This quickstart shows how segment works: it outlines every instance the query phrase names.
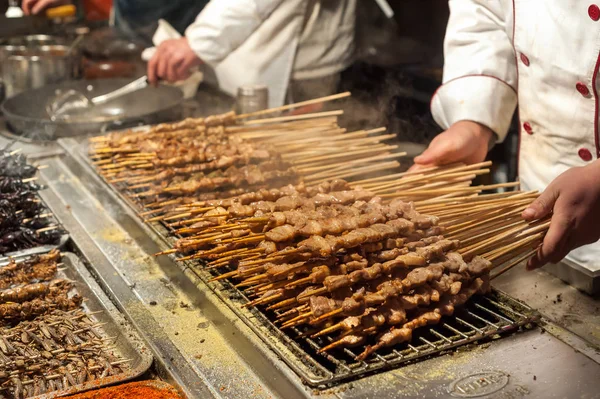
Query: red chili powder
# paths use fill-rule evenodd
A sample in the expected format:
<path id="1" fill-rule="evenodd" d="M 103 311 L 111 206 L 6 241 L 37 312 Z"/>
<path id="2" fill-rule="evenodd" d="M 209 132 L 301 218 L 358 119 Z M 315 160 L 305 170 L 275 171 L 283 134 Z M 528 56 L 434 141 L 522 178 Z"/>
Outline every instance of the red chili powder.
<path id="1" fill-rule="evenodd" d="M 163 382 L 153 381 L 144 381 L 140 382 L 135 382 L 97 390 L 95 390 L 80 394 L 66 397 L 68 399 L 155 399 L 183 399 L 173 387 Z"/>

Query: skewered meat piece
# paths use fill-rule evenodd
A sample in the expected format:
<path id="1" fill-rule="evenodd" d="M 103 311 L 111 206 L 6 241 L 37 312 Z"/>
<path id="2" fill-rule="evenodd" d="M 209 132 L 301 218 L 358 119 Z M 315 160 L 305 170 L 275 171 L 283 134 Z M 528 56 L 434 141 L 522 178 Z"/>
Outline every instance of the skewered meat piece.
<path id="1" fill-rule="evenodd" d="M 225 177 L 219 177 L 211 178 L 207 177 L 196 180 L 191 179 L 179 184 L 167 187 L 164 191 L 174 195 L 183 195 L 195 193 L 199 191 L 220 189 L 221 187 L 234 186 L 245 184 L 252 185 L 280 179 L 294 179 L 297 175 L 295 168 L 291 168 L 284 170 L 262 171 L 253 165 L 248 165 L 238 169 L 235 174 L 231 173 Z"/>
<path id="2" fill-rule="evenodd" d="M 372 329 L 384 325 L 398 325 L 407 322 L 407 311 L 423 305 L 429 305 L 431 301 L 435 301 L 439 300 L 439 292 L 428 286 L 418 288 L 413 295 L 404 295 L 398 298 L 389 298 L 383 305 L 376 308 L 367 308 L 365 312 L 359 316 L 348 316 L 336 324 L 321 331 L 313 336 L 318 336 L 328 334 L 340 330 L 353 333 L 359 333 L 367 329 Z M 319 311 L 320 314 L 328 313 Z"/>
<path id="3" fill-rule="evenodd" d="M 254 202 L 261 201 L 275 201 L 283 196 L 298 195 L 305 192 L 306 188 L 302 182 L 296 185 L 289 184 L 278 189 L 270 188 L 272 189 L 262 188 L 252 192 L 245 192 L 235 196 L 230 196 L 225 199 L 206 200 L 204 201 L 194 203 L 194 205 L 201 207 L 212 206 L 219 206 L 228 207 L 236 204 L 247 205 Z"/>
<path id="4" fill-rule="evenodd" d="M 228 210 L 232 217 L 243 217 L 262 216 L 266 214 L 270 214 L 270 219 L 267 224 L 268 229 L 289 224 L 294 225 L 300 228 L 304 229 L 303 234 L 307 235 L 312 235 L 309 230 L 311 226 L 312 219 L 322 220 L 341 215 L 354 216 L 360 216 L 360 210 L 352 207 L 337 205 L 332 206 L 328 205 L 315 208 L 315 202 L 310 198 L 306 198 L 298 196 L 284 196 L 275 201 L 256 201 L 246 205 L 241 204 L 233 204 Z M 333 192 L 329 194 L 334 197 L 341 195 L 342 192 Z M 288 210 L 280 210 L 292 206 L 298 206 L 300 207 Z"/>
<path id="5" fill-rule="evenodd" d="M 169 180 L 176 176 L 185 176 L 201 172 L 205 173 L 221 169 L 226 169 L 233 166 L 238 166 L 251 164 L 258 160 L 268 159 L 272 154 L 267 154 L 266 158 L 259 158 L 253 154 L 226 156 L 222 156 L 212 161 L 200 163 L 194 163 L 184 162 L 185 167 L 177 167 L 163 170 L 156 175 L 150 176 L 145 179 L 141 178 L 136 180 L 134 184 L 156 181 L 162 181 Z M 165 165 L 161 164 L 167 161 L 159 160 L 152 160 L 153 166 L 148 168 L 157 168 Z M 285 164 L 281 163 L 281 169 L 286 169 L 292 166 L 291 164 Z"/>
<path id="6" fill-rule="evenodd" d="M 313 236 L 298 243 L 296 251 L 310 253 L 315 256 L 326 257 L 330 256 L 343 248 L 353 248 L 365 243 L 376 242 L 389 238 L 394 238 L 412 233 L 415 224 L 407 220 L 403 219 L 390 220 L 384 224 L 374 224 L 367 228 L 360 228 L 349 232 L 341 236 L 328 236 L 324 237 L 318 236 Z M 285 255 L 286 250 L 279 252 L 273 255 Z"/>
<path id="7" fill-rule="evenodd" d="M 427 260 L 435 259 L 435 258 L 440 257 L 446 252 L 450 251 L 457 248 L 459 244 L 459 242 L 455 240 L 451 240 L 443 239 L 427 246 L 421 248 L 417 248 L 416 252 L 400 256 L 393 260 L 387 261 L 383 263 L 384 273 L 389 274 L 393 273 L 394 270 L 398 268 L 404 268 L 414 266 L 423 266 Z M 456 262 L 456 260 L 449 259 L 447 263 Z"/>
<path id="8" fill-rule="evenodd" d="M 367 306 L 375 306 L 383 303 L 390 298 L 396 297 L 430 281 L 438 279 L 442 276 L 444 269 L 443 265 L 439 264 L 435 264 L 422 268 L 418 268 L 412 271 L 407 278 L 401 280 L 397 279 L 388 280 L 380 285 L 377 292 L 355 297 L 351 300 L 347 300 L 342 308 L 342 314 L 347 315 L 350 313 L 354 313 Z M 327 288 L 336 290 L 348 286 L 348 284 L 342 285 L 335 285 L 331 284 Z M 330 276 L 334 278 L 339 276 Z"/>
<path id="9" fill-rule="evenodd" d="M 318 317 L 322 315 L 330 312 L 342 306 L 343 301 L 337 300 L 331 298 L 320 296 L 311 296 L 309 300 L 309 305 L 312 312 L 315 317 Z"/>
<path id="10" fill-rule="evenodd" d="M 38 316 L 49 312 L 55 309 L 69 311 L 77 308 L 81 305 L 82 299 L 78 294 L 70 298 L 65 294 L 59 294 L 51 297 L 52 300 L 36 298 L 30 301 L 19 303 L 8 303 L 0 304 L 0 320 L 14 322 Z"/>
<path id="11" fill-rule="evenodd" d="M 273 213 L 267 228 L 276 225 L 276 227 L 266 233 L 267 239 L 277 242 L 288 241 L 300 236 L 308 237 L 314 235 L 324 236 L 328 234 L 337 235 L 348 231 L 371 226 L 377 223 L 383 223 L 390 219 L 396 218 L 402 215 L 393 214 L 385 207 L 378 204 L 366 204 L 360 207 L 335 205 L 320 207 L 313 211 L 297 210 Z"/>
<path id="12" fill-rule="evenodd" d="M 213 115 L 209 116 L 204 119 L 204 124 L 209 127 L 213 126 L 228 125 L 234 124 L 236 120 L 236 116 L 235 112 L 231 111 L 223 114 Z"/>
<path id="13" fill-rule="evenodd" d="M 267 148 L 263 149 L 246 146 L 240 147 L 236 146 L 209 145 L 197 151 L 183 155 L 164 154 L 164 151 L 157 154 L 158 158 L 150 160 L 152 166 L 148 165 L 147 168 L 173 168 L 166 171 L 172 172 L 171 176 L 180 175 L 186 175 L 194 173 L 220 169 L 226 169 L 236 165 L 245 165 L 252 164 L 258 161 L 265 163 L 270 159 L 274 159 L 279 168 L 286 168 L 291 167 L 291 164 L 284 163 L 279 159 L 277 155 Z M 275 163 L 272 162 L 270 166 L 272 169 Z M 176 152 L 180 154 L 181 150 Z"/>
<path id="14" fill-rule="evenodd" d="M 152 127 L 146 131 L 139 132 L 128 132 L 124 135 L 121 131 L 118 134 L 112 133 L 105 135 L 106 142 L 115 147 L 121 147 L 126 144 L 135 144 L 143 141 L 147 141 L 158 137 L 162 139 L 175 138 L 180 137 L 186 133 L 192 136 L 196 136 L 206 132 L 207 128 L 220 125 L 235 123 L 235 113 L 229 112 L 224 114 L 211 116 L 206 118 L 189 118 L 173 123 L 162 123 Z M 205 134 L 208 138 L 212 135 Z"/>
<path id="15" fill-rule="evenodd" d="M 381 251 L 384 245 L 380 243 L 370 249 L 370 244 L 365 244 L 355 249 L 356 252 L 350 252 L 339 258 L 331 257 L 316 261 L 301 261 L 292 264 L 286 263 L 280 264 L 269 262 L 264 265 L 265 275 L 260 281 L 267 280 L 273 282 L 293 279 L 291 275 L 286 274 L 286 271 L 295 274 L 311 273 L 306 277 L 292 281 L 285 287 L 294 287 L 302 285 L 321 283 L 326 279 L 331 282 L 331 286 L 340 288 L 349 286 L 361 280 L 361 276 L 366 277 L 372 275 L 368 280 L 373 280 L 383 275 L 381 265 L 375 265 L 378 261 L 378 254 L 385 253 L 389 255 L 390 251 Z M 427 259 L 415 254 L 408 254 L 406 248 L 395 248 L 401 251 L 395 251 L 397 258 L 401 255 L 408 255 L 402 258 L 406 265 L 419 266 L 425 265 Z M 386 247 L 404 246 L 403 239 L 388 239 L 385 243 Z M 425 238 L 426 242 L 431 244 L 441 240 L 441 237 L 431 237 L 437 240 Z M 245 266 L 241 265 L 238 269 L 240 276 L 245 276 Z M 299 260 L 307 255 L 302 253 L 300 257 L 296 254 L 292 254 L 290 258 Z M 315 264 L 320 266 L 326 263 L 330 269 L 314 268 Z M 370 251 L 380 251 L 368 255 L 366 259 L 362 254 L 366 255 Z M 448 242 L 448 248 L 455 246 L 455 242 Z M 252 271 L 257 272 L 256 267 L 249 267 Z M 276 247 L 274 243 L 269 243 L 275 246 L 270 249 L 271 253 Z M 270 242 L 263 241 L 260 245 L 264 245 Z M 369 265 L 374 266 L 368 269 Z M 353 274 L 349 277 L 345 275 Z"/>
<path id="16" fill-rule="evenodd" d="M 228 207 L 235 204 L 248 205 L 255 202 L 262 201 L 267 201 L 274 202 L 283 197 L 290 196 L 297 196 L 302 195 L 309 198 L 319 193 L 337 191 L 352 190 L 347 182 L 343 180 L 336 180 L 332 182 L 326 182 L 314 187 L 308 188 L 301 182 L 295 185 L 289 184 L 278 189 L 272 188 L 261 188 L 255 191 L 242 193 L 236 196 L 230 195 L 224 195 L 229 198 L 214 200 L 207 200 L 194 203 L 194 205 L 201 207 L 212 206 L 219 206 Z"/>
<path id="17" fill-rule="evenodd" d="M 445 260 L 445 261 L 414 269 L 407 274 L 405 278 L 401 279 L 390 279 L 377 286 L 377 292 L 371 293 L 358 297 L 347 303 L 345 308 L 342 308 L 342 312 L 345 316 L 349 312 L 353 312 L 357 309 L 380 305 L 391 298 L 397 297 L 403 295 L 411 290 L 433 281 L 437 281 L 441 279 L 447 266 L 452 263 L 452 260 Z M 336 290 L 348 286 L 348 280 L 342 280 L 343 276 L 330 276 L 325 279 L 324 285 L 330 290 Z M 454 283 L 464 278 L 464 275 L 457 274 L 457 276 L 451 276 L 451 280 L 446 280 L 442 283 L 438 283 L 434 288 L 443 291 L 456 289 L 458 285 Z M 344 284 L 333 284 L 339 281 L 344 281 Z M 444 282 L 447 286 L 441 286 Z M 480 260 L 476 262 L 484 262 Z"/>
<path id="18" fill-rule="evenodd" d="M 67 292 L 71 289 L 72 285 L 69 281 L 58 279 L 52 281 L 47 284 L 43 283 L 35 283 L 2 291 L 0 291 L 0 303 L 15 302 L 23 302 L 28 301 L 34 298 L 63 292 Z"/>
<path id="19" fill-rule="evenodd" d="M 17 263 L 13 261 L 7 265 L 0 268 L 0 289 L 5 289 L 16 284 L 28 283 L 32 281 L 46 281 L 50 280 L 55 276 L 57 269 L 57 260 L 59 256 L 58 251 L 53 251 L 48 254 L 40 256 L 24 262 Z"/>
<path id="20" fill-rule="evenodd" d="M 375 195 L 369 191 L 359 190 L 349 190 L 347 191 L 334 191 L 327 193 L 319 193 L 314 196 L 308 198 L 299 196 L 288 196 L 278 199 L 275 203 L 275 211 L 287 211 L 304 207 L 308 209 L 313 209 L 318 206 L 322 206 L 336 204 L 350 204 L 359 201 L 369 200 Z"/>
<path id="21" fill-rule="evenodd" d="M 353 207 L 331 207 L 319 208 L 314 211 L 295 210 L 273 214 L 267 228 L 271 225 L 279 225 L 266 233 L 266 238 L 276 242 L 289 241 L 300 236 L 312 236 L 338 235 L 342 233 L 383 223 L 390 220 L 397 220 L 403 214 L 393 213 L 388 207 L 372 204 L 368 204 L 373 206 L 360 209 Z M 426 229 L 437 223 L 437 219 L 429 216 L 419 215 L 412 221 L 418 229 Z M 332 209 L 331 216 L 327 217 L 326 212 Z"/>
<path id="22" fill-rule="evenodd" d="M 477 278 L 467 287 L 461 290 L 459 294 L 444 297 L 437 306 L 432 309 L 422 311 L 417 317 L 406 323 L 399 329 L 393 329 L 379 337 L 377 345 L 367 346 L 364 352 L 357 357 L 358 360 L 364 360 L 371 354 L 383 347 L 392 346 L 402 342 L 409 341 L 412 337 L 412 332 L 418 328 L 430 324 L 436 324 L 440 321 L 441 317 L 453 314 L 456 307 L 464 304 L 472 296 L 478 293 L 484 293 L 488 288 L 489 281 L 485 278 Z"/>

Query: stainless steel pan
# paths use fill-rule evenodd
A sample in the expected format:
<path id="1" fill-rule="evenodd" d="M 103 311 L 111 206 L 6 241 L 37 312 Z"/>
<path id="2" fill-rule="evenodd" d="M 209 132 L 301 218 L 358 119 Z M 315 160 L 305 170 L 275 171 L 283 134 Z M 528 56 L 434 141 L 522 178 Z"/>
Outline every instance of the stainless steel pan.
<path id="1" fill-rule="evenodd" d="M 102 79 L 104 80 L 66 82 L 58 85 L 51 85 L 21 93 L 5 101 L 0 108 L 6 118 L 8 126 L 15 134 L 37 140 L 51 140 L 61 137 L 67 137 L 85 134 L 105 132 L 145 124 L 152 124 L 181 118 L 181 104 L 183 100 L 183 94 L 179 89 L 168 86 L 148 87 L 98 106 L 91 108 L 88 114 L 83 118 L 67 121 L 52 121 L 46 110 L 47 103 L 56 97 L 57 92 L 71 89 L 84 92 L 89 98 L 108 93 L 128 83 L 129 79 Z"/>

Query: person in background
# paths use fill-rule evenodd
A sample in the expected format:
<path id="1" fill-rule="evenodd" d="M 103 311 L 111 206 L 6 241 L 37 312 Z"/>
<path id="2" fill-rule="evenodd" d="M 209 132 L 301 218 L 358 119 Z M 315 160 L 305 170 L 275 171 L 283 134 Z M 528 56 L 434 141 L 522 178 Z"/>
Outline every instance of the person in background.
<path id="1" fill-rule="evenodd" d="M 565 257 L 592 270 L 600 268 L 600 157 L 598 77 L 600 62 L 596 37 L 600 34 L 600 5 L 588 0 L 555 0 L 537 1 L 515 0 L 450 0 L 450 17 L 445 40 L 444 83 L 432 98 L 431 107 L 434 118 L 446 130 L 434 139 L 427 150 L 415 160 L 415 169 L 432 164 L 440 165 L 458 162 L 473 163 L 482 161 L 493 144 L 505 138 L 518 101 L 521 126 L 519 166 L 520 180 L 524 189 L 544 191 L 523 213 L 524 219 L 533 220 L 552 214 L 552 223 L 539 251 L 528 263 L 529 270 L 550 263 L 557 263 Z"/>
<path id="2" fill-rule="evenodd" d="M 69 0 L 23 0 L 21 4 L 22 9 L 25 15 L 36 15 L 40 14 L 47 9 L 50 8 L 73 3 L 73 1 Z"/>
<path id="3" fill-rule="evenodd" d="M 188 26 L 193 23 L 196 17 L 210 0 L 114 0 L 114 13 L 115 27 L 129 37 L 140 40 L 151 46 L 151 39 L 158 25 L 158 20 L 163 19 L 166 21 L 182 35 Z"/>
<path id="4" fill-rule="evenodd" d="M 158 20 L 162 18 L 182 34 L 209 1 L 208 0 L 85 0 L 22 0 L 22 9 L 26 15 L 35 15 L 41 13 L 49 8 L 67 4 L 77 3 L 82 4 L 88 20 L 109 19 L 111 6 L 114 6 L 114 17 L 115 27 L 129 38 L 139 40 L 147 45 L 152 45 L 151 38 L 157 27 Z"/>
<path id="5" fill-rule="evenodd" d="M 207 64 L 214 69 L 220 88 L 234 96 L 238 87 L 253 84 L 266 84 L 269 90 L 269 106 L 274 107 L 289 102 L 295 102 L 330 94 L 336 91 L 340 72 L 353 62 L 356 0 L 214 0 L 209 2 L 185 32 L 184 38 L 162 41 L 149 63 L 147 73 L 150 81 L 156 83 L 160 78 L 171 82 L 186 79 L 192 68 L 201 64 Z"/>

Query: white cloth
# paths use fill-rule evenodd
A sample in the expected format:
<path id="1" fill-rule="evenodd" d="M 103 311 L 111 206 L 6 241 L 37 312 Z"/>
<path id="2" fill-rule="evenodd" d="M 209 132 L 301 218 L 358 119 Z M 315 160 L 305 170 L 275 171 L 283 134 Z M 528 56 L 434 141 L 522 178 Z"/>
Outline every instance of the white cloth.
<path id="1" fill-rule="evenodd" d="M 503 140 L 507 133 L 518 99 L 521 127 L 519 165 L 519 175 L 525 189 L 543 190 L 554 178 L 571 167 L 587 165 L 600 157 L 600 145 L 598 139 L 598 89 L 597 74 L 600 63 L 600 10 L 592 2 L 576 0 L 449 0 L 451 14 L 445 41 L 445 54 L 444 83 L 432 100 L 431 108 L 436 121 L 445 129 L 459 120 L 472 120 L 488 126 Z M 567 258 L 593 271 L 600 269 L 600 242 L 574 250 Z"/>
<path id="2" fill-rule="evenodd" d="M 212 0 L 203 10 L 185 33 L 192 48 L 203 61 L 214 68 L 221 89 L 232 95 L 236 94 L 238 87 L 250 84 L 266 84 L 269 89 L 269 106 L 274 107 L 283 104 L 290 79 L 304 79 L 321 77 L 339 72 L 351 63 L 353 54 L 356 0 Z"/>

